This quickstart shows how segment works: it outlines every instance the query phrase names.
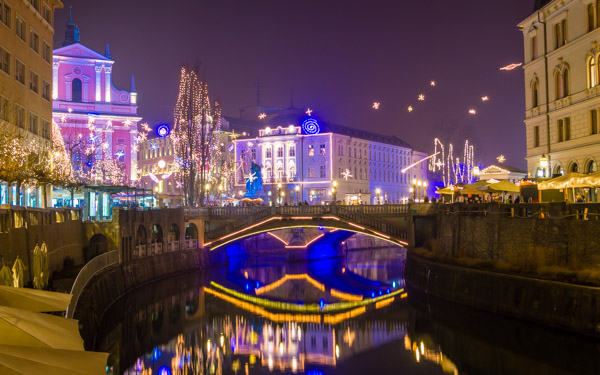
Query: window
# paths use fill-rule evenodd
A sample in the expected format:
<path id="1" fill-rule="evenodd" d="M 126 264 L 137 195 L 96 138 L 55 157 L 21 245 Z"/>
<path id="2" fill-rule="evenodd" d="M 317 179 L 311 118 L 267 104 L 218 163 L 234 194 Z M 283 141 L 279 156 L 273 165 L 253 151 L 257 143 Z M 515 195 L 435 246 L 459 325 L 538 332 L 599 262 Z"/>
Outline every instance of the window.
<path id="1" fill-rule="evenodd" d="M 25 65 L 20 61 L 16 59 L 15 60 L 15 79 L 19 82 L 23 84 L 25 84 Z"/>
<path id="2" fill-rule="evenodd" d="M 533 36 L 531 39 L 531 59 L 534 60 L 538 58 L 538 51 L 537 40 L 537 36 Z"/>
<path id="3" fill-rule="evenodd" d="M 295 157 L 295 146 L 290 146 L 289 151 L 289 156 L 291 157 Z"/>
<path id="4" fill-rule="evenodd" d="M 284 150 L 283 146 L 279 146 L 277 149 L 277 156 L 278 158 L 282 158 L 284 155 Z"/>
<path id="5" fill-rule="evenodd" d="M 272 156 L 272 149 L 271 147 L 267 147 L 266 150 L 266 158 L 271 158 Z"/>
<path id="6" fill-rule="evenodd" d="M 561 20 L 561 21 L 554 25 L 555 35 L 554 34 L 555 40 L 555 48 L 559 48 L 566 44 L 566 19 Z"/>
<path id="7" fill-rule="evenodd" d="M 16 25 L 15 32 L 16 30 L 16 35 L 24 41 L 26 40 L 26 24 L 24 20 L 18 15 L 16 17 Z"/>
<path id="8" fill-rule="evenodd" d="M 327 337 L 323 337 L 323 341 L 322 339 L 323 345 L 323 350 L 327 350 L 328 348 L 328 341 Z"/>
<path id="9" fill-rule="evenodd" d="M 570 124 L 570 118 L 568 117 L 564 119 L 565 129 L 565 141 L 567 141 L 571 139 Z"/>
<path id="10" fill-rule="evenodd" d="M 593 56 L 588 59 L 588 88 L 590 88 L 594 87 L 598 85 L 598 67 L 596 63 L 596 58 Z"/>
<path id="11" fill-rule="evenodd" d="M 570 119 L 568 116 L 567 118 L 558 120 L 557 127 L 558 138 L 558 142 L 560 142 L 567 141 L 571 139 L 570 134 L 571 136 L 570 127 Z"/>
<path id="12" fill-rule="evenodd" d="M 36 93 L 40 92 L 39 91 L 39 77 L 37 73 L 30 69 L 30 90 Z"/>
<path id="13" fill-rule="evenodd" d="M 326 166 L 320 166 L 320 178 L 325 178 L 326 176 Z"/>
<path id="14" fill-rule="evenodd" d="M 8 121 L 8 99 L 1 96 L 0 97 L 0 120 L 3 120 Z"/>
<path id="15" fill-rule="evenodd" d="M 42 136 L 47 139 L 50 139 L 50 123 L 48 120 L 44 119 L 42 119 Z"/>
<path id="16" fill-rule="evenodd" d="M 308 146 L 308 156 L 314 156 L 314 145 L 310 144 Z"/>
<path id="17" fill-rule="evenodd" d="M 32 29 L 30 31 L 30 39 L 29 44 L 31 48 L 32 49 L 37 53 L 39 53 L 39 34 Z"/>
<path id="18" fill-rule="evenodd" d="M 588 29 L 587 27 L 588 32 L 594 30 L 595 26 L 595 21 L 594 17 L 595 17 L 594 5 L 592 4 L 588 4 L 587 9 L 587 23 Z"/>
<path id="19" fill-rule="evenodd" d="M 325 144 L 321 144 L 320 147 L 320 155 L 322 156 L 326 155 L 326 149 Z"/>
<path id="20" fill-rule="evenodd" d="M 532 108 L 534 108 L 538 107 L 539 103 L 538 98 L 539 98 L 538 85 L 538 81 L 534 79 L 532 82 L 531 86 L 532 88 Z"/>
<path id="21" fill-rule="evenodd" d="M 51 9 L 47 6 L 44 6 L 43 9 L 43 18 L 51 25 L 52 25 L 52 21 L 51 16 L 52 18 L 52 13 Z"/>
<path id="22" fill-rule="evenodd" d="M 72 101 L 75 102 L 82 102 L 82 83 L 80 79 L 79 78 L 75 78 L 72 82 Z"/>
<path id="23" fill-rule="evenodd" d="M 10 54 L 5 50 L 1 47 L 0 48 L 0 70 L 4 71 L 6 74 L 10 74 Z"/>
<path id="24" fill-rule="evenodd" d="M 42 44 L 43 45 L 42 50 L 42 54 L 43 58 L 46 62 L 50 63 L 52 58 L 52 54 L 50 45 L 44 41 Z"/>
<path id="25" fill-rule="evenodd" d="M 11 28 L 11 9 L 5 1 L 0 0 L 0 22 L 4 23 L 7 27 Z"/>
<path id="26" fill-rule="evenodd" d="M 534 147 L 539 147 L 540 143 L 539 130 L 539 126 L 535 126 L 534 129 Z"/>
<path id="27" fill-rule="evenodd" d="M 343 148 L 344 150 L 343 145 L 338 145 L 338 156 L 342 156 L 344 155 L 343 150 Z"/>
<path id="28" fill-rule="evenodd" d="M 21 105 L 15 104 L 15 124 L 19 127 L 24 128 L 25 110 Z"/>
<path id="29" fill-rule="evenodd" d="M 40 0 L 30 0 L 31 5 L 39 12 L 40 10 Z"/>
<path id="30" fill-rule="evenodd" d="M 555 72 L 555 95 L 557 100 L 565 97 L 569 95 L 568 84 L 569 86 L 569 76 L 568 69 L 564 68 L 562 69 L 564 70 Z"/>
<path id="31" fill-rule="evenodd" d="M 590 134 L 598 134 L 598 114 L 597 110 L 594 110 L 590 111 L 591 118 L 590 125 Z"/>
<path id="32" fill-rule="evenodd" d="M 313 167 L 309 167 L 308 170 L 308 177 L 310 178 L 314 178 L 314 169 Z"/>
<path id="33" fill-rule="evenodd" d="M 29 131 L 35 134 L 38 134 L 38 116 L 33 113 L 30 113 L 29 118 Z"/>
<path id="34" fill-rule="evenodd" d="M 591 160 L 592 161 L 589 161 L 586 168 L 585 173 L 589 174 L 597 172 L 597 165 L 595 161 Z"/>
<path id="35" fill-rule="evenodd" d="M 252 160 L 256 160 L 256 150 L 257 149 L 253 148 L 251 150 L 251 156 Z"/>

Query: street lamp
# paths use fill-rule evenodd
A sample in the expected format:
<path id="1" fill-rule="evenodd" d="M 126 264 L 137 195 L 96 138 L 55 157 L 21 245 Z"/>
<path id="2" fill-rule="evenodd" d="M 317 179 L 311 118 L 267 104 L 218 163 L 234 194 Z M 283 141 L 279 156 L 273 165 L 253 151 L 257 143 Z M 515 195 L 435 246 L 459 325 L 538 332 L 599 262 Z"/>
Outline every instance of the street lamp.
<path id="1" fill-rule="evenodd" d="M 540 166 L 542 167 L 543 171 L 543 177 L 546 177 L 546 169 L 549 165 L 548 158 L 545 154 L 541 156 L 540 161 Z"/>
<path id="2" fill-rule="evenodd" d="M 281 200 L 280 204 L 283 204 L 284 199 L 285 195 L 285 193 L 283 190 L 281 193 Z"/>
<path id="3" fill-rule="evenodd" d="M 278 192 L 278 196 L 277 201 L 278 199 L 278 204 L 281 204 L 281 190 L 282 186 L 281 183 L 278 183 L 277 186 Z"/>
<path id="4" fill-rule="evenodd" d="M 332 190 L 333 200 L 334 204 L 336 203 L 337 199 L 337 181 L 334 180 L 332 184 L 333 185 Z"/>
<path id="5" fill-rule="evenodd" d="M 378 188 L 376 190 L 376 204 L 381 204 L 380 198 L 381 190 L 382 189 Z"/>
<path id="6" fill-rule="evenodd" d="M 315 194 L 315 192 L 316 191 L 312 190 L 310 192 L 310 197 L 309 197 L 312 204 L 312 202 L 313 198 Z"/>
<path id="7" fill-rule="evenodd" d="M 300 189 L 301 188 L 297 185 L 294 190 L 295 190 L 296 205 L 298 205 L 298 194 Z"/>

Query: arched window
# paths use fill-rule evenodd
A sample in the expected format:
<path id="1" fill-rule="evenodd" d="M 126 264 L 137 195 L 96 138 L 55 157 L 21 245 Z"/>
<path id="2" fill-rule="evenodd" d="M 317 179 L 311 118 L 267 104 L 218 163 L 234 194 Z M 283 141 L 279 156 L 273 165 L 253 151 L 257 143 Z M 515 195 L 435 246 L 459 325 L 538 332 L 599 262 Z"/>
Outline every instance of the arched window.
<path id="1" fill-rule="evenodd" d="M 595 16 L 596 26 L 595 24 L 596 28 L 600 19 L 600 0 L 596 0 L 595 3 L 595 12 L 596 12 Z"/>
<path id="2" fill-rule="evenodd" d="M 563 68 L 562 71 L 557 71 L 555 74 L 555 95 L 557 100 L 565 97 L 569 95 L 568 87 L 569 83 L 569 74 L 567 68 Z"/>
<path id="3" fill-rule="evenodd" d="M 594 160 L 590 160 L 587 164 L 585 171 L 585 173 L 589 174 L 598 172 L 597 171 L 597 165 L 595 161 Z"/>
<path id="4" fill-rule="evenodd" d="M 82 102 L 82 83 L 80 79 L 76 78 L 72 81 L 72 101 L 75 102 Z"/>
<path id="5" fill-rule="evenodd" d="M 284 170 L 282 166 L 278 166 L 277 169 L 277 178 L 280 180 L 282 180 L 284 176 Z"/>
<path id="6" fill-rule="evenodd" d="M 578 164 L 576 163 L 572 163 L 570 167 L 569 173 L 570 172 L 577 173 L 578 171 Z"/>
<path id="7" fill-rule="evenodd" d="M 590 88 L 594 87 L 598 85 L 598 67 L 596 59 L 593 55 L 592 57 L 589 58 L 588 63 L 588 88 Z"/>
<path id="8" fill-rule="evenodd" d="M 531 86 L 532 88 L 532 108 L 534 108 L 538 107 L 539 103 L 538 98 L 539 100 L 538 83 L 537 79 L 534 79 L 532 82 Z"/>
<path id="9" fill-rule="evenodd" d="M 564 171 L 561 165 L 559 163 L 555 168 L 555 173 L 553 174 L 558 175 L 564 175 Z"/>

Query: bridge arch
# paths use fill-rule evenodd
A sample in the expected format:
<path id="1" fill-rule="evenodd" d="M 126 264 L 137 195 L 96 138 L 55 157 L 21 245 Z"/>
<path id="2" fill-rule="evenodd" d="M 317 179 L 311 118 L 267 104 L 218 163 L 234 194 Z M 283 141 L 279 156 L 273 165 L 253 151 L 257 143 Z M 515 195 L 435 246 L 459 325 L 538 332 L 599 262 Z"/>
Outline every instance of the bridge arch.
<path id="1" fill-rule="evenodd" d="M 306 217 L 272 217 L 255 224 L 253 224 L 234 232 L 226 234 L 212 241 L 206 243 L 203 245 L 211 251 L 217 250 L 223 246 L 250 236 L 279 229 L 292 228 L 302 228 L 311 227 L 344 230 L 355 232 L 378 238 L 399 246 L 409 246 L 401 232 L 394 235 L 389 235 L 377 230 L 356 223 L 350 220 L 340 218 L 336 216 L 331 215 L 318 218 Z"/>
<path id="2" fill-rule="evenodd" d="M 195 224 L 193 223 L 188 223 L 186 227 L 185 234 L 185 239 L 188 240 L 198 240 L 198 230 Z"/>
<path id="3" fill-rule="evenodd" d="M 90 257 L 92 258 L 100 254 L 108 252 L 109 243 L 107 237 L 103 234 L 99 233 L 94 235 L 90 239 Z"/>

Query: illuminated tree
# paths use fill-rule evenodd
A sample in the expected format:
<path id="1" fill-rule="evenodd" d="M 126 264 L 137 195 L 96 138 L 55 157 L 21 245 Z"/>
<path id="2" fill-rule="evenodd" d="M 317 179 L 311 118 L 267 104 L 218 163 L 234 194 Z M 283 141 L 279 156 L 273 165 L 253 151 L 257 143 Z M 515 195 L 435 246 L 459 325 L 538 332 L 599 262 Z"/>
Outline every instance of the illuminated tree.
<path id="1" fill-rule="evenodd" d="M 28 147 L 24 145 L 24 138 L 15 135 L 6 129 L 0 132 L 0 161 L 0 180 L 6 182 L 9 187 L 13 184 L 16 184 L 16 189 L 17 198 L 20 194 L 20 190 L 23 184 L 29 179 L 30 175 L 27 164 L 29 157 Z M 18 198 L 17 201 L 17 205 L 21 204 Z"/>
<path id="2" fill-rule="evenodd" d="M 181 71 L 178 97 L 174 112 L 174 129 L 171 135 L 174 151 L 178 182 L 181 186 L 186 204 L 190 206 L 203 205 L 205 201 L 205 191 L 204 187 L 207 183 L 209 174 L 211 170 L 211 158 L 214 154 L 214 146 L 220 126 L 220 107 L 216 102 L 214 112 L 211 107 L 208 94 L 208 85 L 200 80 L 198 74 L 198 68 L 191 69 L 183 67 Z"/>

